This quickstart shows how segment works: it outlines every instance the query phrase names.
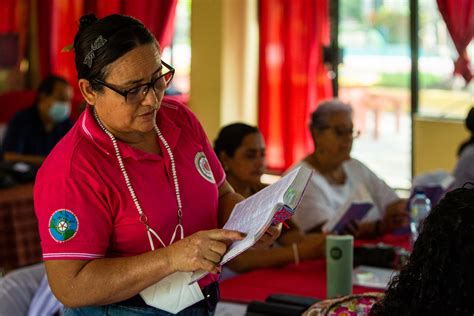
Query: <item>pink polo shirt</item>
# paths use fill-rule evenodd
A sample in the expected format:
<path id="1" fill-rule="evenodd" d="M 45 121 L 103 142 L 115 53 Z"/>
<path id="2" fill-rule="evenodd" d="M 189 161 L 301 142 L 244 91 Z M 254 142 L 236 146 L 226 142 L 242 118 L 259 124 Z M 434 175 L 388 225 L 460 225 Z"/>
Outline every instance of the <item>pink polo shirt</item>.
<path id="1" fill-rule="evenodd" d="M 72 259 L 87 260 L 105 257 L 121 257 L 137 255 L 151 250 L 145 226 L 139 220 L 138 212 L 132 199 L 119 166 L 111 140 L 99 127 L 88 106 L 68 134 L 60 141 L 47 158 L 40 169 L 36 179 L 34 197 L 36 214 L 38 218 L 44 260 L 56 259 Z M 184 235 L 188 236 L 198 231 L 217 228 L 218 198 L 218 189 L 225 179 L 225 174 L 198 120 L 186 106 L 165 98 L 157 115 L 157 124 L 171 148 L 174 155 L 182 202 Z M 169 244 L 177 222 L 177 203 L 172 176 L 170 160 L 166 150 L 157 136 L 163 155 L 147 153 L 118 141 L 118 146 L 129 178 L 150 226 L 156 231 L 165 244 Z M 218 278 L 215 274 L 199 282 L 203 287 Z M 153 237 L 155 248 L 162 247 L 161 243 Z"/>

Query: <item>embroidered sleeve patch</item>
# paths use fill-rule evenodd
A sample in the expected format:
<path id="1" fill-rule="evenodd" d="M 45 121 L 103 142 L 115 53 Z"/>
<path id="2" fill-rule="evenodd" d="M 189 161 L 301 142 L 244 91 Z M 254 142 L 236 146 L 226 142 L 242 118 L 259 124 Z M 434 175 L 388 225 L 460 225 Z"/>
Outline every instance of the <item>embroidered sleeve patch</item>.
<path id="1" fill-rule="evenodd" d="M 49 231 L 52 238 L 56 241 L 61 243 L 69 240 L 73 238 L 76 234 L 78 230 L 79 226 L 79 222 L 77 217 L 72 211 L 64 209 L 58 209 L 51 215 L 49 223 Z"/>
<path id="2" fill-rule="evenodd" d="M 205 152 L 197 152 L 194 160 L 196 168 L 201 176 L 208 181 L 215 184 L 216 182 L 214 178 L 213 174 L 208 161 L 204 153 Z"/>

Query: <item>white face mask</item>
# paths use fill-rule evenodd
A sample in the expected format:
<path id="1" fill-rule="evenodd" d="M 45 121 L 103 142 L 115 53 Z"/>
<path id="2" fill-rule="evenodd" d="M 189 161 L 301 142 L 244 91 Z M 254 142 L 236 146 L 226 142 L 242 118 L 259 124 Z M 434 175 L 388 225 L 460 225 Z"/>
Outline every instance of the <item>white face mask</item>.
<path id="1" fill-rule="evenodd" d="M 177 272 L 170 275 L 140 292 L 140 294 L 146 304 L 165 311 L 175 314 L 192 305 L 204 299 L 203 294 L 197 282 L 190 284 L 192 272 Z"/>
<path id="2" fill-rule="evenodd" d="M 147 305 L 175 314 L 192 305 L 204 299 L 203 294 L 197 282 L 190 285 L 192 273 L 190 272 L 175 272 L 140 292 L 141 296 Z M 155 249 L 152 237 L 153 234 L 165 248 L 165 245 L 162 240 L 155 231 L 149 228 L 147 232 L 150 244 L 151 250 Z M 170 242 L 170 246 L 175 239 L 176 235 L 180 230 L 180 239 L 184 239 L 184 231 L 182 226 L 179 223 L 176 227 Z"/>

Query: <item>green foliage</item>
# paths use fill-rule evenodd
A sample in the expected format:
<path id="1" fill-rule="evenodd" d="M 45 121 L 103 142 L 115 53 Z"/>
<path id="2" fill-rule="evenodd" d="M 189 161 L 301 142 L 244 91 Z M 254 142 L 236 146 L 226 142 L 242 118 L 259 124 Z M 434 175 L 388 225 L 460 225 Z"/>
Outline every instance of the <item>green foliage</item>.
<path id="1" fill-rule="evenodd" d="M 373 15 L 372 24 L 385 38 L 386 42 L 394 44 L 402 43 L 406 43 L 408 41 L 409 29 L 409 12 L 403 12 L 390 10 L 382 6 L 379 10 L 375 11 Z"/>
<path id="2" fill-rule="evenodd" d="M 340 14 L 341 20 L 348 19 L 352 19 L 358 22 L 360 22 L 360 24 L 364 24 L 362 13 L 362 0 L 344 0 L 346 1 L 341 1 L 339 8 L 340 8 Z"/>
<path id="3" fill-rule="evenodd" d="M 392 87 L 401 87 L 405 88 L 410 86 L 410 73 L 382 73 L 379 80 L 375 84 L 375 86 Z M 424 88 L 431 88 L 438 87 L 442 86 L 443 82 L 443 78 L 432 74 L 424 73 L 419 73 L 420 86 Z"/>

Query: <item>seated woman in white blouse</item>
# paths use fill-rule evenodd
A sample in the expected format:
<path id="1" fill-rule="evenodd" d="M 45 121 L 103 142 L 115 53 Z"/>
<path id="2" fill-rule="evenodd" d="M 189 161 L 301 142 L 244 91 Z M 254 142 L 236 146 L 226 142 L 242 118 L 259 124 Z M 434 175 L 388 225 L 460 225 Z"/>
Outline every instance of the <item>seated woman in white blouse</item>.
<path id="1" fill-rule="evenodd" d="M 312 168 L 314 172 L 304 197 L 294 219 L 298 226 L 306 232 L 319 232 L 325 223 L 345 211 L 341 209 L 345 203 L 359 192 L 367 192 L 374 206 L 361 222 L 353 222 L 346 227 L 346 231 L 357 237 L 373 237 L 391 232 L 408 224 L 408 214 L 405 209 L 407 203 L 399 197 L 385 182 L 379 178 L 364 164 L 350 156 L 353 140 L 360 134 L 353 129 L 352 114 L 351 106 L 335 99 L 321 103 L 311 117 L 310 130 L 313 140 L 315 150 L 301 161 L 298 165 L 303 165 Z"/>

